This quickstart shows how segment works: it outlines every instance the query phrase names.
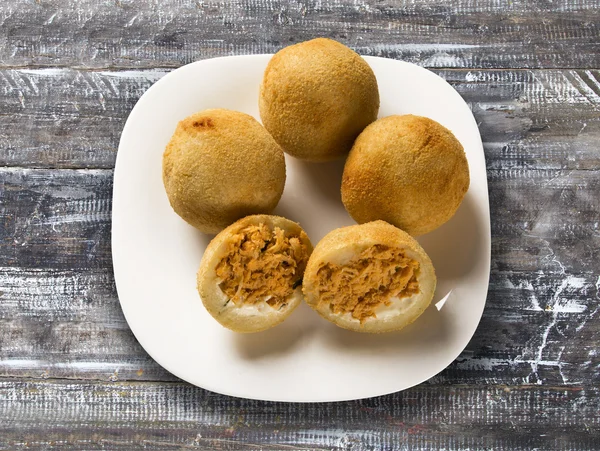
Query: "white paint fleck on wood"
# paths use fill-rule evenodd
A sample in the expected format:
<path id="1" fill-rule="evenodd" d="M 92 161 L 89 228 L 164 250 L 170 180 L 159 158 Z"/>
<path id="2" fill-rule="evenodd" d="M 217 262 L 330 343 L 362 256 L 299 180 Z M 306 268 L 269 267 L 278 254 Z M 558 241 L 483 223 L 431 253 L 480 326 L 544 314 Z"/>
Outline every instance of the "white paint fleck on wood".
<path id="1" fill-rule="evenodd" d="M 122 78 L 127 80 L 127 81 L 139 79 L 153 83 L 157 81 L 172 70 L 168 69 L 144 69 L 142 70 L 133 70 L 111 71 L 100 71 L 97 73 L 101 76 L 105 76 L 108 78 Z"/>

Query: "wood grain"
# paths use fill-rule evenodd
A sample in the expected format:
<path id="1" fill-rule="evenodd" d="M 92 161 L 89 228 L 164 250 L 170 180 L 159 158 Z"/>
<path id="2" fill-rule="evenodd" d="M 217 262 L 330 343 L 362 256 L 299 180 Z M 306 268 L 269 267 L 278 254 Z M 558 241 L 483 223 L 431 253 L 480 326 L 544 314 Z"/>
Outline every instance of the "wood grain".
<path id="1" fill-rule="evenodd" d="M 35 2 L 23 0 L 7 0 L 0 5 L 0 62 L 5 67 L 70 67 L 106 69 L 176 67 L 199 59 L 236 54 L 273 53 L 285 45 L 319 36 L 335 38 L 365 54 L 401 59 L 431 67 L 476 68 L 599 68 L 600 4 L 597 0 L 562 1 L 558 2 L 500 0 L 481 2 L 466 0 L 451 2 L 432 0 L 425 2 L 403 1 L 345 0 L 325 2 L 311 0 L 294 2 L 237 0 L 229 2 L 205 1 L 148 1 L 42 0 Z"/>
<path id="2" fill-rule="evenodd" d="M 0 216 L 3 226 L 0 247 L 3 312 L 0 331 L 0 374 L 27 377 L 62 377 L 106 380 L 113 378 L 152 380 L 173 380 L 146 356 L 129 332 L 121 315 L 113 283 L 109 243 L 112 170 L 64 170 L 0 168 L 0 195 L 3 200 Z M 488 302 L 480 328 L 462 357 L 431 383 L 537 383 L 594 384 L 600 382 L 600 370 L 596 344 L 600 338 L 600 282 L 598 262 L 599 238 L 598 234 L 600 181 L 596 170 L 572 170 L 549 181 L 536 169 L 527 169 L 516 179 L 510 175 L 490 179 L 490 199 L 493 222 L 493 262 Z"/>
<path id="3" fill-rule="evenodd" d="M 0 3 L 0 449 L 95 449 L 310 450 L 361 451 L 368 450 L 493 449 L 600 450 L 600 162 L 600 0 L 378 1 L 374 0 L 298 1 L 62 0 L 6 0 Z M 110 249 L 112 174 L 121 130 L 135 102 L 155 82 L 175 67 L 200 59 L 235 54 L 272 53 L 286 45 L 318 36 L 332 36 L 363 54 L 391 57 L 431 68 L 455 87 L 472 109 L 481 132 L 486 154 L 492 223 L 492 267 L 486 310 L 477 332 L 462 355 L 443 372 L 418 387 L 392 395 L 355 402 L 319 404 L 266 403 L 222 396 L 182 383 L 159 366 L 141 349 L 124 320 L 114 286 Z"/>
<path id="4" fill-rule="evenodd" d="M 66 69 L 0 70 L 0 165 L 18 165 L 32 167 L 90 168 L 110 168 L 114 166 L 119 137 L 127 116 L 141 95 L 156 81 L 169 71 L 164 70 L 108 73 L 80 71 Z"/>
<path id="5" fill-rule="evenodd" d="M 126 115 L 139 96 L 167 71 L 93 72 L 65 69 L 44 70 L 3 70 L 2 98 L 5 107 L 2 157 L 7 168 L 0 169 L 1 222 L 0 259 L 3 307 L 0 337 L 0 373 L 5 376 L 137 380 L 175 380 L 144 353 L 128 330 L 121 313 L 114 287 L 109 243 L 112 181 L 112 170 L 118 138 Z M 459 91 L 474 111 L 485 145 L 492 217 L 493 257 L 488 303 L 480 328 L 462 357 L 430 383 L 522 383 L 579 384 L 600 382 L 599 359 L 594 347 L 600 338 L 599 202 L 600 194 L 598 143 L 600 136 L 598 70 L 477 71 L 437 71 Z M 21 169 L 22 165 L 43 168 L 82 166 L 101 168 L 88 170 Z M 28 125 L 43 122 L 48 121 L 43 128 Z"/>
<path id="6" fill-rule="evenodd" d="M 353 402 L 318 404 L 268 403 L 221 396 L 181 383 L 158 384 L 150 383 L 83 383 L 58 381 L 36 382 L 2 381 L 0 385 L 0 419 L 0 447 L 7 449 L 41 448 L 46 449 L 79 448 L 92 449 L 154 449 L 187 448 L 214 450 L 260 449 L 267 450 L 367 450 L 502 449 L 593 450 L 600 441 L 600 398 L 598 388 L 565 387 L 432 387 L 422 386 L 388 396 Z M 53 425 L 50 431 L 43 426 L 49 423 Z"/>
<path id="7" fill-rule="evenodd" d="M 491 174 L 535 168 L 548 171 L 550 178 L 573 169 L 599 169 L 600 161 L 596 143 L 600 133 L 600 70 L 534 70 L 494 71 L 439 70 L 435 71 L 451 83 L 470 105 L 480 128 Z M 166 74 L 168 70 L 97 72 L 67 69 L 0 69 L 0 165 L 42 168 L 113 168 L 121 130 L 129 113 L 140 96 L 155 82 Z"/>

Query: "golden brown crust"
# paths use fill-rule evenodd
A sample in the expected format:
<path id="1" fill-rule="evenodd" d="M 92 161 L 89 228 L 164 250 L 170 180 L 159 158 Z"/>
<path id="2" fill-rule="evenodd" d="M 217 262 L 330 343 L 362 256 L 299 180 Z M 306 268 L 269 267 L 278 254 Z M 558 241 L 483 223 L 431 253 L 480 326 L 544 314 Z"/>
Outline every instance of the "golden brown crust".
<path id="1" fill-rule="evenodd" d="M 251 214 L 272 212 L 282 195 L 285 182 L 285 162 L 282 149 L 258 121 L 244 113 L 221 109 L 212 109 L 193 114 L 180 122 L 163 155 L 163 180 L 170 203 L 176 213 L 193 226 L 206 233 L 216 233 L 241 217 Z"/>
<path id="2" fill-rule="evenodd" d="M 342 157 L 349 152 L 354 140 L 365 127 L 376 119 L 379 107 L 379 95 L 376 78 L 370 66 L 354 51 L 334 40 L 319 38 L 287 47 L 276 53 L 270 61 L 265 71 L 260 90 L 259 107 L 262 121 L 266 128 L 287 153 L 301 159 L 313 161 L 327 161 Z"/>
<path id="3" fill-rule="evenodd" d="M 348 212 L 359 223 L 382 219 L 416 236 L 430 232 L 444 223 L 454 215 L 469 187 L 469 172 L 468 163 L 462 146 L 450 131 L 435 121 L 424 117 L 406 115 L 402 116 L 391 116 L 378 120 L 366 128 L 357 139 L 346 161 L 342 183 L 342 200 Z"/>
<path id="4" fill-rule="evenodd" d="M 227 254 L 231 238 L 247 227 L 253 225 L 265 224 L 272 230 L 277 227 L 294 236 L 298 236 L 310 253 L 314 250 L 308 237 L 299 224 L 282 217 L 271 215 L 251 215 L 237 221 L 219 233 L 208 245 L 203 255 L 197 275 L 197 289 L 204 305 L 208 312 L 222 325 L 234 331 L 243 333 L 258 332 L 271 328 L 285 320 L 302 300 L 301 286 L 296 287 L 286 304 L 281 308 L 275 309 L 266 304 L 259 306 L 241 306 L 229 301 L 219 286 L 220 281 L 216 272 L 216 267 Z M 299 266 L 304 268 L 304 264 Z"/>
<path id="5" fill-rule="evenodd" d="M 422 314 L 430 303 L 434 294 L 436 283 L 436 278 L 434 269 L 430 259 L 418 242 L 405 232 L 383 221 L 373 221 L 365 224 L 350 226 L 334 230 L 329 233 L 318 243 L 309 259 L 304 276 L 303 291 L 306 302 L 324 318 L 343 328 L 360 332 L 381 333 L 399 330 L 412 322 Z M 340 265 L 344 264 L 364 250 L 375 245 L 380 245 L 401 249 L 409 257 L 417 261 L 420 267 L 418 279 L 420 294 L 411 298 L 411 306 L 400 314 L 377 318 L 371 317 L 362 322 L 348 314 L 342 315 L 334 313 L 329 305 L 323 303 L 321 298 L 318 271 L 323 263 L 334 263 Z"/>

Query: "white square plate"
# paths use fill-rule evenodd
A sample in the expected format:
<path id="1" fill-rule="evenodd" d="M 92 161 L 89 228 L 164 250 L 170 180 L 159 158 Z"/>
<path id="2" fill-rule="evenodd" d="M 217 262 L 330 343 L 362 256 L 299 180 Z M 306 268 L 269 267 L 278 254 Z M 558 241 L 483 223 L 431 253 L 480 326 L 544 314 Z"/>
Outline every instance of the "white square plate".
<path id="1" fill-rule="evenodd" d="M 192 113 L 209 108 L 227 108 L 245 112 L 258 118 L 258 88 L 270 55 L 228 57 L 201 61 L 176 69 L 154 84 L 140 99 L 130 114 L 122 134 L 114 175 L 112 249 L 116 285 L 124 314 L 138 341 L 157 362 L 178 377 L 196 385 L 220 393 L 254 399 L 303 402 L 348 400 L 376 396 L 405 389 L 427 380 L 445 368 L 461 353 L 474 333 L 484 310 L 490 269 L 490 222 L 485 160 L 479 132 L 469 107 L 451 86 L 432 72 L 406 62 L 370 57 L 365 58 L 377 76 L 381 100 L 380 117 L 409 113 L 431 117 L 450 129 L 464 145 L 470 167 L 471 186 L 457 214 L 439 229 L 418 239 L 433 260 L 438 277 L 437 293 L 430 307 L 416 322 L 396 334 L 366 335 L 343 330 L 323 320 L 306 305 L 301 305 L 284 323 L 268 331 L 249 335 L 236 334 L 220 326 L 205 310 L 196 291 L 196 271 L 210 236 L 203 235 L 179 218 L 171 209 L 163 187 L 161 169 L 163 152 L 179 121 Z M 315 245 L 329 230 L 354 223 L 341 204 L 340 189 L 343 161 L 321 164 L 302 162 L 286 156 L 287 178 L 284 194 L 275 213 L 299 222 Z"/>

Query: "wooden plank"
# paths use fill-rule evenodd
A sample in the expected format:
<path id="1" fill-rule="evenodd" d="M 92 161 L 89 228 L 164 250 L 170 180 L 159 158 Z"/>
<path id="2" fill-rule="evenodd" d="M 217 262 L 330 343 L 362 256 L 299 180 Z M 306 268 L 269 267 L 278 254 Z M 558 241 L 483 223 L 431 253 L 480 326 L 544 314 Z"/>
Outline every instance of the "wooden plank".
<path id="1" fill-rule="evenodd" d="M 0 377 L 17 376 L 29 378 L 73 378 L 109 380 L 153 380 L 172 381 L 177 379 L 153 361 L 143 350 L 127 326 L 118 302 L 111 266 L 98 270 L 60 270 L 56 271 L 39 269 L 5 268 L 0 269 L 0 299 L 3 307 L 0 313 Z"/>
<path id="2" fill-rule="evenodd" d="M 353 402 L 317 404 L 268 403 L 221 396 L 185 384 L 123 383 L 88 383 L 56 381 L 39 382 L 1 381 L 0 386 L 0 447 L 7 449 L 35 448 L 138 449 L 193 448 L 210 450 L 269 449 L 288 450 L 336 450 L 513 449 L 592 450 L 600 441 L 600 393 L 597 388 L 515 387 L 435 387 L 421 386 L 388 396 Z"/>
<path id="3" fill-rule="evenodd" d="M 40 69 L 0 70 L 0 165 L 16 165 L 32 167 L 89 168 L 113 168 L 119 139 L 127 116 L 139 98 L 155 81 L 168 72 L 164 70 L 102 73 L 61 69 Z"/>
<path id="4" fill-rule="evenodd" d="M 576 383 L 584 380 L 598 381 L 598 367 L 592 344 L 598 341 L 599 213 L 599 160 L 596 143 L 600 137 L 599 98 L 597 94 L 598 71 L 466 71 L 444 70 L 438 72 L 456 87 L 473 109 L 485 140 L 493 227 L 493 254 L 490 296 L 481 328 L 459 361 L 432 382 L 437 383 L 519 383 L 523 382 Z M 143 353 L 123 322 L 112 282 L 109 241 L 112 170 L 30 170 L 6 168 L 0 170 L 0 222 L 0 262 L 4 305 L 2 342 L 5 353 L 0 370 L 4 376 L 161 380 L 173 380 Z M 35 121 L 45 113 L 68 126 L 45 129 L 50 139 L 42 136 L 33 147 L 18 152 L 20 144 L 3 148 L 4 164 L 61 167 L 74 165 L 113 167 L 114 150 L 123 119 L 139 95 L 166 71 L 103 73 L 56 69 L 28 71 L 4 70 L 3 103 L 8 107 L 2 120 L 16 121 L 6 136 L 17 139 L 16 131 L 27 121 Z M 90 131 L 71 125 L 87 117 L 102 124 L 98 146 Z M 39 328 L 44 319 L 53 319 L 52 326 Z M 562 348 L 563 334 L 570 341 Z M 41 345 L 50 336 L 51 344 Z M 62 155 L 53 149 L 66 149 Z"/>
<path id="5" fill-rule="evenodd" d="M 28 270 L 5 268 L 0 270 L 3 309 L 0 315 L 0 376 L 34 378 L 68 378 L 110 380 L 176 380 L 146 355 L 129 330 L 121 312 L 110 273 L 96 272 Z M 556 384 L 600 384 L 600 359 L 596 344 L 600 338 L 600 286 L 596 275 L 505 273 L 493 272 L 486 309 L 481 324 L 467 349 L 449 368 L 431 380 L 429 384 L 510 384 L 533 383 Z"/>
<path id="6" fill-rule="evenodd" d="M 109 241 L 112 185 L 112 170 L 66 170 L 56 171 L 43 169 L 0 168 L 0 194 L 3 200 L 0 211 L 3 227 L 0 231 L 0 267 L 68 269 L 89 269 L 108 268 L 111 262 Z M 489 172 L 490 201 L 492 212 L 492 230 L 494 237 L 494 268 L 503 271 L 540 271 L 561 272 L 567 268 L 574 274 L 581 273 L 598 274 L 598 224 L 600 220 L 600 180 L 597 170 L 542 170 L 528 169 Z"/>
<path id="7" fill-rule="evenodd" d="M 492 214 L 493 258 L 492 266 L 500 270 L 546 271 L 550 268 L 559 272 L 590 272 L 600 275 L 598 262 L 600 237 L 599 230 L 600 216 L 599 212 L 600 184 L 599 171 L 551 171 L 534 170 L 488 171 L 491 210 Z"/>
<path id="8" fill-rule="evenodd" d="M 598 157 L 595 144 L 599 134 L 598 96 L 594 88 L 599 78 L 597 71 L 447 71 L 439 73 L 453 84 L 471 105 L 480 125 L 487 153 L 494 238 L 493 274 L 518 274 L 511 283 L 517 287 L 535 283 L 519 271 L 539 271 L 553 279 L 545 284 L 539 305 L 554 305 L 553 294 L 572 285 L 593 286 L 598 269 Z M 3 194 L 7 201 L 2 214 L 5 226 L 2 237 L 2 266 L 23 269 L 41 267 L 60 272 L 75 268 L 80 272 L 97 269 L 110 274 L 110 252 L 108 244 L 111 180 L 111 171 L 31 171 L 4 169 L 3 174 Z M 10 109 L 29 108 L 26 114 L 34 115 L 46 109 L 53 92 L 60 92 L 67 101 L 57 105 L 53 113 L 75 118 L 82 113 L 102 117 L 102 107 L 115 116 L 126 114 L 138 95 L 165 72 L 89 73 L 67 70 L 46 71 L 4 71 L 7 85 L 18 87 L 5 97 Z M 542 380 L 574 379 L 563 369 L 557 366 L 558 359 L 539 356 L 532 350 L 542 342 L 547 322 L 555 330 L 560 318 L 549 316 L 532 328 L 529 335 L 515 338 L 532 345 L 527 349 L 521 346 L 506 359 L 495 351 L 481 354 L 477 349 L 469 349 L 473 357 L 467 357 L 465 368 L 508 368 L 506 376 L 515 380 L 539 377 L 532 369 L 540 366 L 538 361 L 549 362 L 550 373 Z M 83 164 L 111 166 L 115 155 L 111 150 L 95 161 L 74 148 L 61 160 L 50 161 L 50 165 Z M 84 353 L 77 358 L 110 362 L 115 367 L 117 360 L 103 357 L 102 353 Z M 4 152 L 8 163 L 27 164 L 19 152 Z M 42 362 L 55 376 L 80 373 L 59 372 L 60 362 Z M 22 366 L 24 374 L 38 374 L 39 356 L 31 360 L 34 364 Z M 491 331 L 496 331 L 505 318 L 490 319 Z M 105 127 L 114 138 L 119 133 L 120 124 Z M 596 309 L 590 303 L 572 308 L 592 312 Z M 35 326 L 17 324 L 12 334 Z M 588 348 L 583 346 L 573 357 L 585 357 Z M 73 328 L 66 326 L 59 349 Z M 102 96 L 114 103 L 107 107 L 97 100 Z M 27 286 L 36 284 L 34 277 L 23 283 Z M 8 375 L 16 369 L 9 364 L 6 369 Z M 77 128 L 71 128 L 66 136 L 77 133 Z M 106 290 L 115 298 L 112 286 Z M 115 334 L 114 340 L 128 340 Z M 127 378 L 136 376 L 130 369 Z M 592 326 L 592 339 L 597 331 Z M 570 105 L 566 115 L 564 104 Z"/>
<path id="9" fill-rule="evenodd" d="M 110 227 L 112 184 L 112 170 L 67 170 L 61 171 L 0 168 L 0 215 L 2 226 L 0 233 L 0 266 L 10 267 L 72 269 L 94 269 L 111 267 L 110 241 Z"/>
<path id="10" fill-rule="evenodd" d="M 6 69 L 0 71 L 0 165 L 42 168 L 113 168 L 121 130 L 132 107 L 143 93 L 169 70 L 109 72 L 94 72 L 66 69 Z M 453 70 L 435 71 L 451 83 L 471 106 L 481 131 L 490 170 L 501 171 L 535 168 L 552 170 L 593 169 L 600 167 L 600 159 L 596 144 L 600 136 L 600 70 L 473 71 Z"/>
<path id="11" fill-rule="evenodd" d="M 241 0 L 226 2 L 207 1 L 195 2 L 162 1 L 158 3 L 144 2 L 98 2 L 91 0 L 62 2 L 57 0 L 38 2 L 11 0 L 2 2 L 0 13 L 0 60 L 3 66 L 27 66 L 97 68 L 138 68 L 175 67 L 203 58 L 236 54 L 271 53 L 286 45 L 318 36 L 334 37 L 362 53 L 401 59 L 431 67 L 484 68 L 599 67 L 600 3 L 596 0 L 544 2 L 514 2 L 506 1 L 480 2 L 465 0 L 450 3 L 439 0 L 386 2 L 371 0 L 324 2 L 248 2 Z"/>

